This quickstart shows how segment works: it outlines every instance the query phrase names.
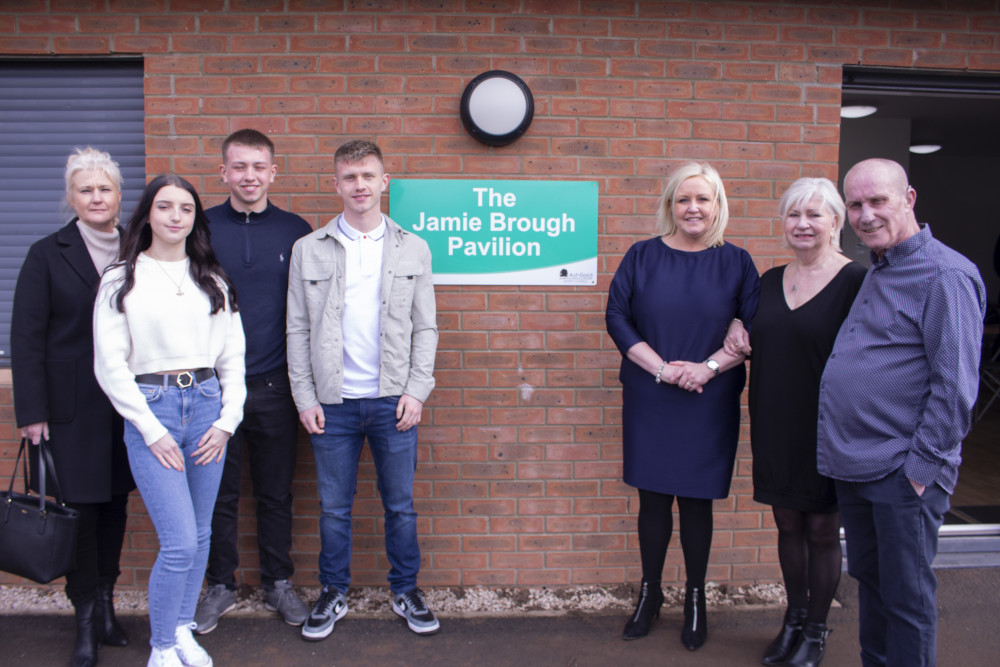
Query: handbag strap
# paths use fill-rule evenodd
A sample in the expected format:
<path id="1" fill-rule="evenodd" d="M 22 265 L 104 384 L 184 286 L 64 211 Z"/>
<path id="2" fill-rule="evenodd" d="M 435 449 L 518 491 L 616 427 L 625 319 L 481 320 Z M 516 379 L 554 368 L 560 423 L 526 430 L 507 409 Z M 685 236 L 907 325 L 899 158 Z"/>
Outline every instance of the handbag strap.
<path id="1" fill-rule="evenodd" d="M 8 491 L 8 498 L 10 498 L 13 493 L 14 483 L 17 477 L 18 467 L 21 462 L 21 458 L 25 453 L 27 438 L 22 438 L 11 476 Z M 25 454 L 23 465 L 24 488 L 26 494 L 28 490 L 27 461 L 27 457 Z"/>
<path id="2" fill-rule="evenodd" d="M 65 505 L 55 471 L 55 466 L 49 449 L 46 445 L 46 440 L 42 439 L 39 444 L 39 463 L 38 467 L 39 489 L 39 508 L 44 513 L 45 505 L 47 476 L 46 470 L 51 471 L 51 484 L 53 488 L 53 496 L 59 505 Z M 27 468 L 28 464 L 28 456 L 26 452 L 27 438 L 22 439 L 11 477 L 8 492 L 8 498 L 13 492 L 14 482 L 17 476 L 18 463 L 22 463 L 22 467 L 24 479 L 24 492 L 26 496 L 29 492 Z"/>
<path id="3" fill-rule="evenodd" d="M 46 445 L 47 440 L 41 439 L 39 445 L 39 491 L 43 501 L 46 495 L 46 467 L 48 470 L 48 477 L 51 483 L 52 491 L 52 496 L 60 506 L 65 505 L 58 480 L 54 463 L 52 458 L 50 448 Z"/>

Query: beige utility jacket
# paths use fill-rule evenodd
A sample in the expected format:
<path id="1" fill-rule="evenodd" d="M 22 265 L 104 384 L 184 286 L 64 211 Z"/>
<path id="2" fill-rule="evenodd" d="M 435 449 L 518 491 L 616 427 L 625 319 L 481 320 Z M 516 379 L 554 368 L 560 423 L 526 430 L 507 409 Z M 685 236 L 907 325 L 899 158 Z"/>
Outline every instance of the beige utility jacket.
<path id="1" fill-rule="evenodd" d="M 342 403 L 343 363 L 343 332 L 342 323 L 345 289 L 345 250 L 338 227 L 339 215 L 323 227 L 300 239 L 294 244 L 289 273 L 287 313 L 287 355 L 292 394 L 299 412 L 323 404 Z M 405 394 L 425 403 L 434 386 L 433 370 L 438 336 L 430 251 L 426 241 L 402 228 L 386 216 L 380 294 L 379 397 Z"/>

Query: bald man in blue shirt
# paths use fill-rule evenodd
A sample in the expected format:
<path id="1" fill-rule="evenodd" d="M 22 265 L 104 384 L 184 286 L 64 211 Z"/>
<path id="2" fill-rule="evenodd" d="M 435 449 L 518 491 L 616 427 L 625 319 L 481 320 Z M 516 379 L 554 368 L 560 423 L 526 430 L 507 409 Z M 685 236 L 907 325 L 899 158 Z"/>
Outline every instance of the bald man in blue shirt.
<path id="1" fill-rule="evenodd" d="M 914 211 L 916 194 L 899 163 L 875 158 L 855 165 L 844 178 L 849 223 L 871 252 L 872 265 L 837 339 L 821 381 L 818 432 L 818 470 L 835 480 L 847 545 L 849 573 L 859 581 L 860 638 L 862 665 L 934 666 L 936 658 L 936 578 L 930 566 L 937 552 L 937 535 L 957 480 L 961 443 L 971 426 L 971 412 L 979 389 L 978 371 L 986 298 L 980 273 L 972 262 L 933 238 L 930 228 L 917 222 Z"/>

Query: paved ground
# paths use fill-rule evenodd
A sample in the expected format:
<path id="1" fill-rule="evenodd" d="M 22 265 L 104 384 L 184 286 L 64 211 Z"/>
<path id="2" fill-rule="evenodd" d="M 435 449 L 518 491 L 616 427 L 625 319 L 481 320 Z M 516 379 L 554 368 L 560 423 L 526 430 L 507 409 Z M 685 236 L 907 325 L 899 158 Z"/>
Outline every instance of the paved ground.
<path id="1" fill-rule="evenodd" d="M 671 666 L 728 667 L 759 664 L 760 655 L 780 625 L 782 608 L 772 606 L 733 608 L 709 607 L 709 642 L 697 652 L 688 652 L 679 642 L 681 609 L 667 608 L 647 638 L 626 643 L 619 638 L 627 615 L 604 613 L 461 618 L 443 616 L 441 633 L 423 638 L 410 633 L 400 618 L 346 616 L 327 640 L 314 644 L 302 641 L 297 628 L 288 627 L 273 616 L 223 618 L 217 630 L 201 639 L 218 666 L 406 665 L 517 666 Z M 992 667 L 1000 663 L 1000 568 L 940 570 L 939 600 L 940 616 L 938 662 L 939 666 Z M 67 665 L 73 637 L 72 616 L 0 616 L 0 666 Z M 833 629 L 824 666 L 858 665 L 856 584 L 845 574 L 837 606 L 831 613 L 830 624 Z M 122 621 L 133 640 L 128 648 L 102 648 L 99 664 L 103 667 L 143 666 L 148 656 L 148 625 L 145 616 L 125 616 Z"/>

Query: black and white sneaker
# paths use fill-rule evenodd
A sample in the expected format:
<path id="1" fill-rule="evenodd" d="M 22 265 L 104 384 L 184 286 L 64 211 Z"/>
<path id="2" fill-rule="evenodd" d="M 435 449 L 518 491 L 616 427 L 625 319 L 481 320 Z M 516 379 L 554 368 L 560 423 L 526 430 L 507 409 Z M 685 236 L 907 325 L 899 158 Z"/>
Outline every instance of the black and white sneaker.
<path id="1" fill-rule="evenodd" d="M 394 596 L 392 604 L 393 611 L 407 621 L 408 626 L 413 632 L 423 635 L 433 634 L 439 631 L 440 625 L 432 611 L 427 607 L 422 591 L 418 587 L 407 592 Z"/>
<path id="2" fill-rule="evenodd" d="M 312 611 L 302 627 L 302 637 L 308 641 L 319 641 L 330 635 L 334 628 L 334 623 L 346 615 L 348 608 L 345 595 L 335 589 L 324 588 L 320 596 L 314 605 Z"/>

